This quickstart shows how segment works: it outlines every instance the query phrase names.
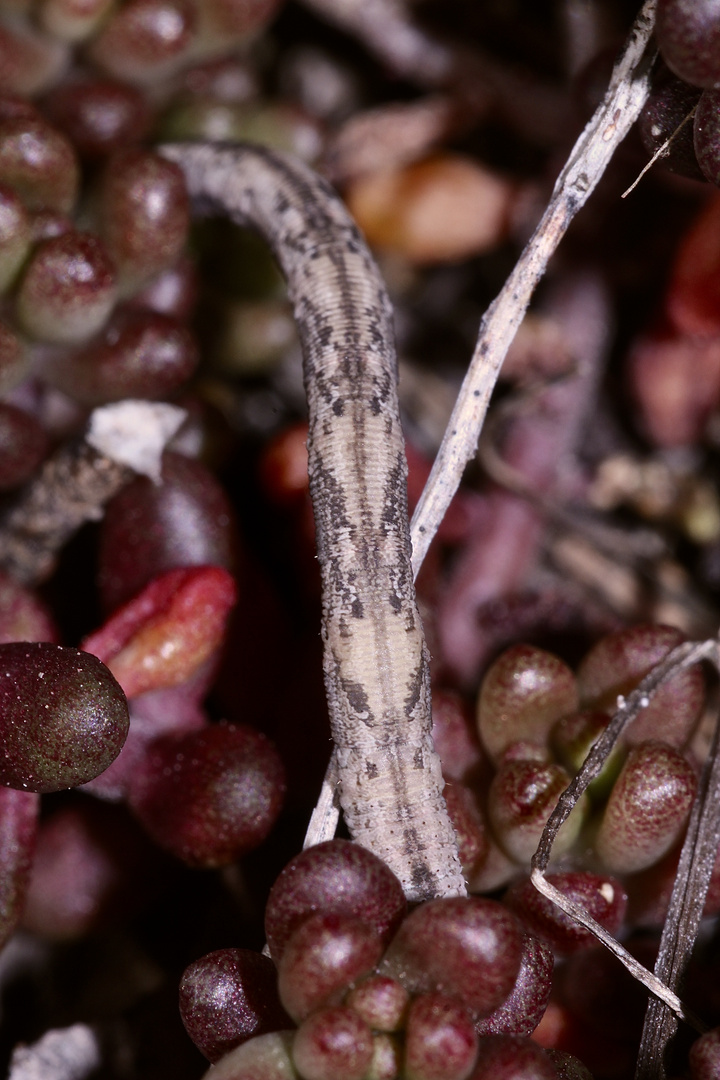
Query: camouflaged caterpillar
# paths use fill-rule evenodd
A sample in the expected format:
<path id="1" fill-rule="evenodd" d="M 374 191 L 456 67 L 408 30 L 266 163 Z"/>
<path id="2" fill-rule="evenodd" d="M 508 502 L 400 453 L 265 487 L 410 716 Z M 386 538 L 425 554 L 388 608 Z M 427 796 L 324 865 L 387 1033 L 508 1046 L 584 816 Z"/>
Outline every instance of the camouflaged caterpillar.
<path id="1" fill-rule="evenodd" d="M 389 864 L 412 901 L 466 893 L 455 836 L 442 795 L 444 780 L 432 743 L 428 659 L 413 583 L 407 507 L 405 458 L 397 395 L 397 367 L 390 305 L 382 279 L 361 236 L 334 190 L 309 168 L 288 157 L 252 145 L 173 144 L 159 151 L 184 169 L 191 197 L 198 211 L 221 213 L 264 234 L 285 275 L 302 343 L 309 414 L 309 470 L 323 592 L 324 675 L 338 766 L 341 805 L 351 835 Z"/>

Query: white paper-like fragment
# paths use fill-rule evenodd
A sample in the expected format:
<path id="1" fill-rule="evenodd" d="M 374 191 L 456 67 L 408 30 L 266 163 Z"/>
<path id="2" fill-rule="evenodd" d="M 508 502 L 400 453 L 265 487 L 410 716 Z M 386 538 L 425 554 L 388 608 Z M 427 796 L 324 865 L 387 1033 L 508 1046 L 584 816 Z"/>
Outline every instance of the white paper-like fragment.
<path id="1" fill-rule="evenodd" d="M 97 408 L 91 414 L 86 440 L 98 452 L 150 478 L 159 484 L 161 476 L 161 458 L 166 445 L 176 433 L 188 415 L 184 409 L 171 404 L 129 399 Z"/>
<path id="2" fill-rule="evenodd" d="M 101 1063 L 100 1049 L 98 1039 L 92 1028 L 85 1024 L 79 1023 L 66 1028 L 50 1030 L 32 1045 L 17 1047 L 13 1053 L 7 1080 L 83 1080 L 96 1071 Z"/>

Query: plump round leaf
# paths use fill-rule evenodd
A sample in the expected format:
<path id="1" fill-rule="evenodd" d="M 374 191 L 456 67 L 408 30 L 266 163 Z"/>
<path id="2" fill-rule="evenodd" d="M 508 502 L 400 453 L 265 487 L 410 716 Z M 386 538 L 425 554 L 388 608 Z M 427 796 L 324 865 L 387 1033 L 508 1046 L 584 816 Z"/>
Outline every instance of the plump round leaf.
<path id="1" fill-rule="evenodd" d="M 118 755 L 128 733 L 129 719 L 126 699 L 118 683 L 101 661 L 88 653 L 47 643 L 16 643 L 0 645 L 0 783 L 16 788 L 45 793 L 83 784 L 99 775 Z"/>
<path id="2" fill-rule="evenodd" d="M 499 761 L 506 749 L 513 743 L 522 741 L 546 746 L 550 730 L 558 718 L 578 710 L 578 695 L 574 675 L 564 662 L 549 652 L 529 645 L 516 645 L 505 651 L 491 666 L 484 677 L 478 702 L 478 728 L 482 743 L 494 762 Z"/>
<path id="3" fill-rule="evenodd" d="M 101 241 L 94 234 L 71 231 L 49 238 L 35 249 L 22 279 L 17 298 L 17 314 L 24 330 L 32 336 L 44 341 L 63 344 L 77 344 L 87 340 L 103 326 L 116 299 L 116 288 L 114 267 Z"/>
<path id="4" fill-rule="evenodd" d="M 558 764 L 524 760 L 505 760 L 494 777 L 488 793 L 488 814 L 494 835 L 506 854 L 520 863 L 529 862 L 537 847 L 544 827 L 560 796 L 570 783 L 570 776 Z M 583 795 L 558 833 L 555 849 L 557 855 L 567 852 L 576 840 L 587 810 L 587 797 Z"/>
<path id="5" fill-rule="evenodd" d="M 507 998 L 489 1015 L 476 1021 L 476 1030 L 480 1035 L 505 1033 L 523 1035 L 531 1035 L 544 1015 L 551 993 L 554 962 L 553 951 L 536 936 L 525 933 L 523 940 L 523 948 L 519 972 L 514 986 Z"/>
<path id="6" fill-rule="evenodd" d="M 609 798 L 596 838 L 596 853 L 612 873 L 627 873 L 643 870 L 667 854 L 681 834 L 690 811 L 697 787 L 696 775 L 691 766 L 677 750 L 661 742 L 649 741 L 632 748 Z"/>
<path id="7" fill-rule="evenodd" d="M 291 933 L 307 918 L 317 912 L 354 916 L 374 929 L 385 943 L 389 941 L 406 910 L 406 902 L 401 884 L 384 862 L 360 845 L 344 840 L 336 839 L 307 848 L 288 863 L 271 889 L 265 913 L 265 928 L 269 947 L 274 959 L 279 962 Z"/>
<path id="8" fill-rule="evenodd" d="M 71 141 L 78 154 L 89 159 L 101 158 L 142 138 L 147 132 L 151 120 L 149 103 L 140 91 L 123 83 L 102 79 L 84 79 L 55 87 L 44 107 L 55 124 Z"/>
<path id="9" fill-rule="evenodd" d="M 383 951 L 382 941 L 374 929 L 354 917 L 332 913 L 318 913 L 302 922 L 290 937 L 278 966 L 278 990 L 282 1004 L 297 1023 L 322 1005 L 339 1003 L 343 992 L 354 982 L 374 969 Z"/>
<path id="10" fill-rule="evenodd" d="M 528 877 L 511 885 L 503 900 L 524 922 L 531 930 L 549 944 L 561 956 L 592 946 L 596 940 L 594 936 L 537 890 Z M 563 894 L 582 907 L 612 935 L 616 935 L 622 925 L 627 907 L 627 895 L 620 881 L 607 875 L 601 875 L 585 871 L 564 871 L 547 875 L 548 881 Z"/>
<path id="11" fill-rule="evenodd" d="M 66 214 L 72 209 L 77 193 L 79 171 L 74 149 L 66 138 L 38 116 L 3 116 L 0 120 L 0 182 L 15 191 L 29 210 L 50 210 Z"/>
<path id="12" fill-rule="evenodd" d="M 616 709 L 618 696 L 625 696 L 673 649 L 685 640 L 684 635 L 674 627 L 650 624 L 640 624 L 605 636 L 585 656 L 578 670 L 578 680 L 581 696 L 587 705 L 612 713 Z M 697 665 L 679 673 L 663 685 L 625 731 L 622 739 L 631 746 L 649 739 L 658 739 L 677 747 L 684 744 L 692 730 L 704 701 L 705 691 L 704 675 L 701 666 Z"/>
<path id="13" fill-rule="evenodd" d="M 203 1054 L 214 1063 L 234 1048 L 254 1037 L 288 1028 L 291 1022 L 280 1003 L 277 990 L 277 972 L 272 961 L 262 954 L 246 949 L 221 949 L 210 953 L 189 965 L 182 977 L 179 990 L 180 1016 L 190 1037 Z"/>
<path id="14" fill-rule="evenodd" d="M 487 1015 L 500 1005 L 511 992 L 519 971 L 523 945 L 521 925 L 514 915 L 496 901 L 480 897 L 440 899 L 424 903 L 415 908 L 402 923 L 386 954 L 383 964 L 384 972 L 396 978 L 412 992 L 440 991 L 457 997 L 477 1016 Z"/>
<path id="15" fill-rule="evenodd" d="M 108 504 L 101 529 L 99 555 L 99 584 L 104 607 L 110 611 L 135 596 L 146 584 L 160 573 L 174 568 L 208 564 L 231 567 L 234 561 L 233 515 L 229 501 L 214 475 L 200 463 L 180 454 L 168 452 L 162 456 L 162 484 L 156 484 L 147 477 L 136 477 Z"/>
<path id="16" fill-rule="evenodd" d="M 716 86 L 720 84 L 720 13 L 716 0 L 658 0 L 656 32 L 662 55 L 669 67 L 682 79 L 696 86 Z"/>
<path id="17" fill-rule="evenodd" d="M 116 153 L 110 160 L 101 185 L 100 198 L 101 231 L 121 279 L 135 286 L 146 281 L 175 262 L 185 243 L 189 222 L 189 202 L 182 169 L 152 152 L 133 148 Z"/>
<path id="18" fill-rule="evenodd" d="M 304 1080 L 363 1080 L 372 1059 L 373 1046 L 372 1033 L 360 1016 L 351 1009 L 339 1006 L 321 1009 L 305 1020 L 297 1031 L 293 1045 L 293 1061 Z"/>
<path id="19" fill-rule="evenodd" d="M 256 1036 L 245 1042 L 220 1059 L 205 1076 L 204 1080 L 298 1080 L 298 1074 L 293 1062 L 291 1052 L 295 1034 L 292 1030 Z"/>
<path id="20" fill-rule="evenodd" d="M 283 803 L 285 788 L 284 769 L 275 749 L 265 736 L 245 725 L 217 724 L 177 737 L 168 736 L 152 743 L 130 784 L 129 801 L 131 808 L 157 844 L 192 866 L 206 868 L 226 865 L 257 847 L 265 838 L 275 822 Z"/>
<path id="21" fill-rule="evenodd" d="M 692 1080 L 715 1080 L 720 1071 L 720 1028 L 716 1027 L 704 1034 L 693 1043 L 689 1055 L 690 1070 Z"/>
<path id="22" fill-rule="evenodd" d="M 141 85 L 167 76 L 185 55 L 194 38 L 196 15 L 194 7 L 185 0 L 130 0 L 122 5 L 115 5 L 111 17 L 105 20 L 101 30 L 92 42 L 92 61 L 109 74 L 128 82 Z"/>

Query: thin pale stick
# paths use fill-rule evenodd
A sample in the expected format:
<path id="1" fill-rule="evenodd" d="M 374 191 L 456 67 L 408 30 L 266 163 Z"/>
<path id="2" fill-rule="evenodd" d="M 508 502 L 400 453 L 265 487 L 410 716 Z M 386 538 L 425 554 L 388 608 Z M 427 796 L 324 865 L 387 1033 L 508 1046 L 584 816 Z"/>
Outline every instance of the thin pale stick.
<path id="1" fill-rule="evenodd" d="M 657 161 L 666 154 L 669 148 L 688 123 L 694 118 L 696 107 L 692 109 L 672 133 L 657 149 L 633 182 L 623 193 L 621 198 L 626 198 L 638 185 L 642 179 Z"/>
<path id="2" fill-rule="evenodd" d="M 501 291 L 483 318 L 475 351 L 432 470 L 411 522 L 413 569 L 416 575 L 439 525 L 460 482 L 466 464 L 474 456 L 490 398 L 505 355 L 551 257 L 573 219 L 596 186 L 612 156 L 638 116 L 649 94 L 649 74 L 656 53 L 651 41 L 654 24 L 655 0 L 647 0 L 636 20 L 623 53 L 614 70 L 606 96 L 575 145 L 557 181 L 548 206 L 536 230 Z"/>
<path id="3" fill-rule="evenodd" d="M 334 838 L 336 832 L 340 814 L 338 765 L 336 756 L 333 749 L 326 771 L 317 803 L 312 813 L 308 826 L 303 844 L 304 849 Z"/>

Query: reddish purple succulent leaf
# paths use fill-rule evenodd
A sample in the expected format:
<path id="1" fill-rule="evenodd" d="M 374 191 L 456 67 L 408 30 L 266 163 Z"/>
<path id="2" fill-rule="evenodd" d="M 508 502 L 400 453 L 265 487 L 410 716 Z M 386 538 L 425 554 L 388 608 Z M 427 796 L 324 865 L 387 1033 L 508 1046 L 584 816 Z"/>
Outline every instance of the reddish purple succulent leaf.
<path id="1" fill-rule="evenodd" d="M 9 643 L 0 647 L 0 783 L 28 791 L 51 792 L 85 783 L 100 774 L 117 756 L 127 736 L 129 721 L 127 702 L 119 684 L 97 657 L 78 650 L 45 643 Z"/>

